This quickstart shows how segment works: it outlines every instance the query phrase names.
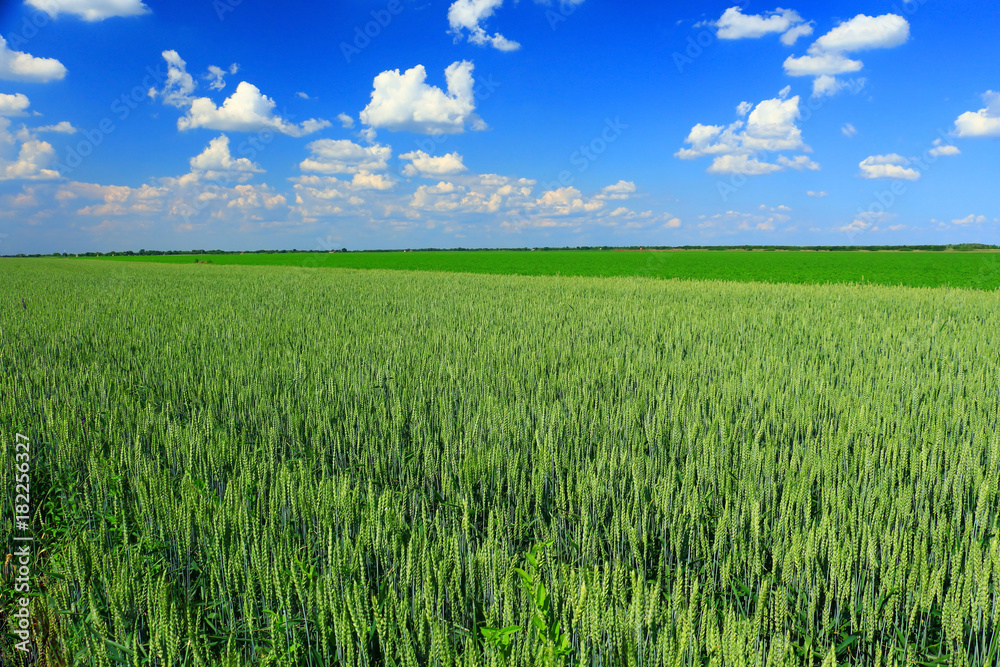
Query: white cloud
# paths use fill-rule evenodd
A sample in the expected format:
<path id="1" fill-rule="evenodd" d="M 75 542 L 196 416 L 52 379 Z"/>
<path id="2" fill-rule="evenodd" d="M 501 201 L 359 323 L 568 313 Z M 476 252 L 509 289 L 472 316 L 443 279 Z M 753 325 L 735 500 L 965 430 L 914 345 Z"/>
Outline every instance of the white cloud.
<path id="1" fill-rule="evenodd" d="M 936 139 L 933 143 L 933 147 L 929 150 L 929 154 L 934 157 L 943 156 L 951 156 L 958 155 L 962 152 L 956 146 L 949 144 L 944 144 L 943 139 Z"/>
<path id="2" fill-rule="evenodd" d="M 338 121 L 341 123 L 342 127 L 346 129 L 350 129 L 354 127 L 354 121 L 353 117 L 345 113 L 341 112 L 337 116 Z"/>
<path id="3" fill-rule="evenodd" d="M 371 101 L 360 113 L 360 121 L 373 128 L 384 128 L 394 131 L 404 130 L 427 134 L 452 134 L 465 132 L 467 123 L 475 129 L 485 129 L 485 125 L 475 113 L 474 82 L 472 75 L 474 66 L 470 61 L 453 62 L 445 71 L 447 92 L 426 83 L 426 69 L 420 64 L 400 74 L 399 69 L 385 71 L 374 77 Z"/>
<path id="4" fill-rule="evenodd" d="M 371 172 L 385 169 L 392 154 L 392 147 L 378 144 L 362 146 L 349 140 L 320 139 L 312 142 L 307 147 L 311 153 L 310 157 L 302 161 L 299 166 L 302 171 L 330 174 L 353 174 L 363 171 Z"/>
<path id="5" fill-rule="evenodd" d="M 909 36 L 909 24 L 901 15 L 887 14 L 876 17 L 860 14 L 834 28 L 816 40 L 810 48 L 810 53 L 835 52 L 849 52 L 881 48 L 894 48 L 906 42 Z"/>
<path id="6" fill-rule="evenodd" d="M 920 173 L 916 170 L 904 166 L 910 163 L 908 159 L 897 154 L 869 156 L 859 163 L 862 177 L 868 179 L 890 178 L 916 181 L 920 178 Z"/>
<path id="7" fill-rule="evenodd" d="M 50 58 L 39 58 L 23 52 L 10 50 L 5 39 L 0 35 L 0 79 L 16 81 L 35 82 L 45 82 L 64 79 L 66 72 L 66 68 L 60 61 Z"/>
<path id="8" fill-rule="evenodd" d="M 26 0 L 27 4 L 45 12 L 55 18 L 61 13 L 76 15 L 87 21 L 98 21 L 113 17 L 124 17 L 141 15 L 149 13 L 150 9 L 140 0 Z"/>
<path id="9" fill-rule="evenodd" d="M 350 184 L 356 189 L 363 190 L 389 190 L 395 185 L 395 181 L 383 174 L 373 174 L 366 171 L 355 173 Z"/>
<path id="10" fill-rule="evenodd" d="M 594 198 L 585 201 L 582 197 L 580 191 L 574 187 L 568 186 L 562 188 L 546 191 L 535 202 L 537 213 L 543 216 L 563 216 L 577 213 L 594 212 L 604 206 L 604 201 Z"/>
<path id="11" fill-rule="evenodd" d="M 957 219 L 953 219 L 951 222 L 958 225 L 975 224 L 980 224 L 984 223 L 988 221 L 987 216 L 971 214 L 965 218 Z"/>
<path id="12" fill-rule="evenodd" d="M 440 156 L 432 156 L 419 149 L 418 151 L 402 154 L 398 157 L 411 162 L 404 167 L 403 174 L 409 177 L 419 176 L 428 177 L 436 177 L 461 173 L 467 171 L 460 153 L 454 152 Z"/>
<path id="13" fill-rule="evenodd" d="M 164 50 L 161 55 L 168 64 L 167 79 L 162 90 L 158 91 L 154 88 L 149 89 L 149 97 L 153 98 L 160 97 L 163 103 L 179 108 L 183 108 L 189 106 L 193 99 L 192 94 L 195 89 L 196 84 L 192 76 L 186 72 L 186 63 L 175 50 Z"/>
<path id="14" fill-rule="evenodd" d="M 73 134 L 77 132 L 77 130 L 69 121 L 62 121 L 54 125 L 50 125 L 37 127 L 31 130 L 36 133 L 47 132 L 51 132 L 69 134 Z"/>
<path id="15" fill-rule="evenodd" d="M 33 180 L 56 179 L 61 176 L 57 171 L 49 168 L 55 161 L 55 151 L 50 144 L 37 138 L 38 132 L 58 132 L 71 133 L 76 131 L 71 124 L 65 121 L 55 125 L 29 129 L 22 125 L 12 134 L 10 116 L 23 116 L 30 103 L 26 95 L 19 94 L 0 94 L 0 180 L 29 179 Z"/>
<path id="16" fill-rule="evenodd" d="M 781 40 L 782 43 L 788 46 L 792 45 L 797 41 L 799 37 L 805 37 L 811 35 L 814 30 L 812 21 L 807 23 L 803 23 L 790 29 L 782 35 Z"/>
<path id="17" fill-rule="evenodd" d="M 713 24 L 717 29 L 717 36 L 721 39 L 732 39 L 757 38 L 774 33 L 785 33 L 781 41 L 787 45 L 793 44 L 800 36 L 809 34 L 813 31 L 809 24 L 804 24 L 800 15 L 796 11 L 785 9 L 779 9 L 759 15 L 747 15 L 742 13 L 741 8 L 737 6 L 725 10 L 720 19 Z"/>
<path id="18" fill-rule="evenodd" d="M 823 74 L 813 80 L 813 97 L 832 96 L 844 89 L 850 90 L 853 93 L 858 93 L 864 88 L 866 81 L 865 77 L 853 78 L 846 80 L 842 80 L 828 74 Z"/>
<path id="19" fill-rule="evenodd" d="M 228 131 L 256 132 L 263 131 L 272 131 L 295 137 L 300 137 L 330 126 L 329 121 L 313 119 L 306 120 L 300 125 L 290 123 L 274 113 L 275 102 L 261 93 L 256 86 L 244 81 L 239 84 L 235 92 L 218 107 L 211 99 L 203 97 L 192 100 L 187 115 L 178 119 L 178 128 L 182 130 L 201 128 Z"/>
<path id="20" fill-rule="evenodd" d="M 227 73 L 235 75 L 239 69 L 238 64 L 233 63 L 227 71 L 217 66 L 211 65 L 208 68 L 208 73 L 203 78 L 209 82 L 209 88 L 213 90 L 221 90 L 225 87 L 226 83 L 224 79 Z"/>
<path id="21" fill-rule="evenodd" d="M 853 52 L 881 48 L 893 48 L 906 42 L 909 36 L 909 24 L 902 16 L 891 14 L 874 17 L 861 14 L 840 24 L 818 39 L 809 47 L 807 55 L 797 57 L 789 56 L 784 62 L 784 69 L 789 76 L 810 76 L 817 77 L 814 82 L 813 96 L 833 95 L 846 88 L 858 93 L 864 86 L 865 78 L 853 79 L 845 82 L 835 79 L 836 75 L 860 71 L 863 67 L 862 61 L 849 58 L 845 54 Z"/>
<path id="22" fill-rule="evenodd" d="M 814 198 L 822 198 L 828 196 L 829 193 L 825 191 L 813 191 L 811 190 L 806 192 L 807 196 Z"/>
<path id="23" fill-rule="evenodd" d="M 55 152 L 52 146 L 47 142 L 35 139 L 31 139 L 22 143 L 15 159 L 10 161 L 0 157 L 0 180 L 28 179 L 32 180 L 55 179 L 59 178 L 59 172 L 48 168 L 55 160 Z M 0 140 L 7 131 L 0 122 Z M 5 119 L 0 119 L 5 123 Z"/>
<path id="24" fill-rule="evenodd" d="M 780 165 L 800 171 L 805 169 L 812 170 L 820 170 L 820 165 L 809 158 L 805 155 L 800 155 L 790 158 L 783 155 L 777 157 L 777 161 Z"/>
<path id="25" fill-rule="evenodd" d="M 799 156 L 774 163 L 763 161 L 760 154 L 764 152 L 808 152 L 812 150 L 802 141 L 801 132 L 796 123 L 800 116 L 799 97 L 795 96 L 789 99 L 775 98 L 760 102 L 749 115 L 746 121 L 738 120 L 728 126 L 719 126 L 696 124 L 684 142 L 690 145 L 676 152 L 674 156 L 683 159 L 693 159 L 704 156 L 715 156 L 708 173 L 758 175 L 780 171 L 787 167 L 818 169 L 818 165 L 804 156 Z"/>
<path id="26" fill-rule="evenodd" d="M 225 134 L 211 140 L 208 147 L 200 154 L 190 160 L 192 172 L 204 174 L 209 180 L 218 180 L 224 175 L 232 174 L 241 179 L 249 178 L 253 173 L 263 173 L 264 170 L 247 158 L 239 158 L 235 159 L 231 156 L 229 139 Z"/>
<path id="27" fill-rule="evenodd" d="M 13 116 L 23 116 L 30 103 L 29 99 L 25 95 L 20 93 L 10 94 L 4 94 L 0 93 L 0 116 L 8 117 Z"/>
<path id="28" fill-rule="evenodd" d="M 784 67 L 787 74 L 791 76 L 810 76 L 833 75 L 860 71 L 864 65 L 861 61 L 850 59 L 839 53 L 822 53 L 815 55 L 806 55 L 799 57 L 789 56 L 784 62 Z"/>
<path id="29" fill-rule="evenodd" d="M 596 199 L 623 200 L 627 199 L 637 191 L 635 183 L 631 181 L 620 180 L 616 183 L 602 188 L 599 194 L 595 197 Z"/>
<path id="30" fill-rule="evenodd" d="M 186 70 L 186 63 L 174 49 L 161 52 L 168 65 L 167 79 L 160 91 L 152 87 L 148 93 L 151 98 L 160 98 L 164 104 L 187 110 L 186 115 L 179 118 L 177 124 L 180 130 L 203 128 L 216 130 L 252 132 L 271 131 L 296 137 L 303 136 L 330 126 L 330 121 L 310 119 L 298 125 L 287 121 L 274 113 L 275 102 L 266 96 L 254 85 L 244 81 L 239 84 L 233 94 L 218 107 L 210 98 L 192 96 L 197 85 L 194 79 Z M 222 68 L 210 66 L 210 88 L 219 89 L 224 85 Z M 232 74 L 238 71 L 238 65 L 232 64 L 228 70 Z"/>
<path id="31" fill-rule="evenodd" d="M 299 91 L 295 93 L 297 97 L 307 100 L 312 99 L 307 93 Z"/>
<path id="32" fill-rule="evenodd" d="M 1000 137 L 1000 94 L 989 89 L 982 97 L 986 106 L 976 112 L 964 112 L 956 119 L 954 132 L 957 136 L 965 138 L 978 137 Z"/>
<path id="33" fill-rule="evenodd" d="M 755 106 L 751 103 L 746 101 L 742 101 L 737 107 L 737 116 L 743 117 L 747 115 Z"/>
<path id="34" fill-rule="evenodd" d="M 859 218 L 854 220 L 849 224 L 839 228 L 839 231 L 847 233 L 859 233 L 864 231 L 871 226 L 871 223 L 865 220 Z"/>
<path id="35" fill-rule="evenodd" d="M 760 161 L 746 155 L 730 155 L 717 156 L 707 170 L 710 174 L 723 174 L 762 175 L 782 170 L 780 165 Z"/>
<path id="36" fill-rule="evenodd" d="M 456 0 L 448 9 L 448 18 L 451 31 L 457 39 L 468 31 L 468 42 L 482 46 L 491 46 L 501 51 L 512 51 L 520 48 L 520 43 L 508 39 L 499 33 L 489 35 L 480 24 L 493 15 L 495 11 L 502 6 L 504 0 Z"/>
<path id="37" fill-rule="evenodd" d="M 858 132 L 856 128 L 851 123 L 847 123 L 840 129 L 843 135 L 849 138 L 854 137 Z"/>

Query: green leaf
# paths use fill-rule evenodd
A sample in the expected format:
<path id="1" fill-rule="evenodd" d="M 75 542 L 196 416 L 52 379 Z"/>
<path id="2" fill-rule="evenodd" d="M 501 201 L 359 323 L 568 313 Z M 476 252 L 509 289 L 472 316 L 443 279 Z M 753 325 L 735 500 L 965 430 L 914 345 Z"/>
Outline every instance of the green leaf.
<path id="1" fill-rule="evenodd" d="M 835 652 L 838 657 L 850 646 L 854 643 L 859 639 L 860 639 L 860 635 L 851 635 L 837 647 L 836 646 Z"/>

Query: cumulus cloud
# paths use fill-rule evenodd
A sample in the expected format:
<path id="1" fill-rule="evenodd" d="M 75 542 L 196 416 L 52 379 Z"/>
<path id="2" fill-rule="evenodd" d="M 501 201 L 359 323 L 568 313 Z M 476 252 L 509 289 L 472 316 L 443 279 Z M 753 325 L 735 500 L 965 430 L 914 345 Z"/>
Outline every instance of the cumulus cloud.
<path id="1" fill-rule="evenodd" d="M 230 139 L 225 134 L 211 140 L 208 147 L 200 154 L 190 160 L 191 172 L 202 174 L 210 180 L 219 180 L 225 175 L 232 175 L 241 180 L 245 180 L 256 173 L 263 173 L 264 170 L 247 158 L 233 158 L 230 152 Z"/>
<path id="2" fill-rule="evenodd" d="M 162 90 L 158 91 L 152 87 L 148 93 L 150 98 L 160 98 L 163 103 L 179 108 L 183 108 L 189 106 L 193 99 L 192 94 L 196 88 L 196 84 L 193 78 L 186 70 L 186 63 L 175 50 L 164 50 L 161 55 L 167 63 L 167 78 Z"/>
<path id="3" fill-rule="evenodd" d="M 905 166 L 910 162 L 906 157 L 894 154 L 869 156 L 859 163 L 861 171 L 860 175 L 864 178 L 869 179 L 891 178 L 916 181 L 921 177 L 919 171 Z"/>
<path id="4" fill-rule="evenodd" d="M 208 73 L 203 78 L 209 82 L 209 88 L 213 90 L 221 90 L 225 87 L 226 83 L 224 79 L 227 73 L 234 75 L 238 72 L 238 64 L 234 63 L 229 67 L 228 72 L 217 66 L 211 65 L 208 68 Z"/>
<path id="5" fill-rule="evenodd" d="M 787 45 L 791 45 L 800 37 L 812 33 L 812 27 L 809 23 L 805 23 L 799 14 L 793 10 L 779 8 L 773 11 L 757 15 L 751 15 L 743 14 L 740 7 L 736 6 L 725 10 L 720 19 L 712 24 L 717 28 L 717 36 L 721 39 L 732 39 L 759 38 L 769 34 L 783 33 L 782 42 Z"/>
<path id="6" fill-rule="evenodd" d="M 345 113 L 341 112 L 337 116 L 338 121 L 341 123 L 342 127 L 346 129 L 350 129 L 354 127 L 354 121 L 353 117 Z"/>
<path id="7" fill-rule="evenodd" d="M 375 174 L 365 171 L 361 171 L 354 174 L 351 183 L 352 187 L 361 190 L 388 190 L 393 188 L 395 181 L 383 174 Z"/>
<path id="8" fill-rule="evenodd" d="M 892 48 L 902 45 L 909 37 L 909 24 L 901 15 L 887 14 L 876 17 L 860 14 L 834 28 L 816 40 L 810 48 L 811 53 L 828 52 L 849 52 L 881 48 Z"/>
<path id="9" fill-rule="evenodd" d="M 1000 93 L 990 90 L 982 95 L 986 107 L 974 112 L 964 112 L 956 119 L 954 132 L 957 136 L 965 138 L 978 137 L 1000 137 Z"/>
<path id="10" fill-rule="evenodd" d="M 764 162 L 744 154 L 730 154 L 716 157 L 707 170 L 708 173 L 721 174 L 763 175 L 782 170 L 780 165 Z"/>
<path id="11" fill-rule="evenodd" d="M 959 155 L 961 152 L 958 147 L 951 144 L 945 144 L 942 139 L 936 139 L 933 143 L 933 147 L 928 151 L 930 155 L 935 157 L 944 156 L 950 156 Z"/>
<path id="12" fill-rule="evenodd" d="M 48 168 L 55 161 L 55 153 L 53 148 L 49 143 L 35 139 L 24 142 L 21 146 L 16 159 L 12 161 L 0 159 L 0 180 L 27 179 L 54 179 L 59 178 L 58 172 Z"/>
<path id="13" fill-rule="evenodd" d="M 832 96 L 841 91 L 846 89 L 854 93 L 860 92 L 864 88 L 866 81 L 865 77 L 853 78 L 846 80 L 842 80 L 828 74 L 823 74 L 813 80 L 813 97 Z"/>
<path id="14" fill-rule="evenodd" d="M 520 43 L 508 39 L 499 33 L 489 35 L 481 24 L 493 15 L 495 11 L 502 6 L 504 0 L 457 0 L 449 7 L 448 16 L 450 31 L 458 38 L 467 33 L 469 42 L 481 46 L 490 46 L 501 51 L 513 51 L 520 48 Z"/>
<path id="15" fill-rule="evenodd" d="M 767 162 L 761 159 L 764 152 L 811 152 L 810 148 L 802 140 L 801 131 L 795 123 L 800 117 L 799 96 L 786 99 L 780 97 L 762 101 L 750 113 L 746 121 L 738 120 L 727 126 L 696 124 L 684 142 L 690 146 L 681 149 L 674 154 L 681 159 L 694 159 L 705 156 L 713 156 L 713 161 L 708 169 L 709 173 L 728 174 L 761 175 L 783 170 L 788 167 L 818 169 L 818 165 L 804 156 L 799 156 L 774 163 Z"/>
<path id="16" fill-rule="evenodd" d="M 311 153 L 310 157 L 302 161 L 299 166 L 302 171 L 330 174 L 354 174 L 364 171 L 371 172 L 385 169 L 392 154 L 392 147 L 378 144 L 362 146 L 349 140 L 320 139 L 312 142 L 307 147 Z"/>
<path id="17" fill-rule="evenodd" d="M 862 69 L 863 65 L 862 61 L 850 59 L 839 53 L 821 53 L 814 55 L 806 55 L 799 57 L 789 56 L 784 62 L 785 72 L 791 76 L 810 76 L 833 75 L 856 72 Z"/>
<path id="18" fill-rule="evenodd" d="M 549 216 L 554 215 L 563 216 L 575 213 L 593 212 L 600 209 L 605 205 L 604 201 L 593 198 L 585 200 L 578 189 L 572 186 L 568 186 L 544 192 L 535 203 L 536 211 L 539 215 Z"/>
<path id="19" fill-rule="evenodd" d="M 33 82 L 45 82 L 64 79 L 66 72 L 66 67 L 57 59 L 36 57 L 24 52 L 14 51 L 9 48 L 5 39 L 0 35 L 0 79 L 16 81 Z"/>
<path id="20" fill-rule="evenodd" d="M 66 121 L 56 125 L 30 129 L 22 126 L 15 132 L 11 132 L 11 116 L 23 116 L 31 103 L 25 95 L 19 94 L 0 94 L 0 180 L 29 180 L 57 179 L 61 175 L 55 170 L 50 168 L 55 161 L 55 152 L 50 143 L 37 139 L 37 133 L 45 131 L 73 133 L 75 129 Z"/>
<path id="21" fill-rule="evenodd" d="M 987 222 L 988 218 L 983 215 L 970 214 L 964 218 L 954 219 L 950 222 L 957 225 L 980 224 Z"/>
<path id="22" fill-rule="evenodd" d="M 238 85 L 236 91 L 218 107 L 211 99 L 204 97 L 192 99 L 187 115 L 178 119 L 178 129 L 183 130 L 202 128 L 227 131 L 257 132 L 271 131 L 295 137 L 300 137 L 330 126 L 330 122 L 325 120 L 309 119 L 300 124 L 290 123 L 274 113 L 276 103 L 265 95 L 254 85 L 244 81 Z"/>
<path id="23" fill-rule="evenodd" d="M 52 17 L 57 17 L 61 13 L 75 15 L 86 21 L 99 21 L 113 17 L 125 17 L 143 15 L 151 11 L 141 0 L 26 0 L 27 4 L 45 12 Z"/>
<path id="24" fill-rule="evenodd" d="M 0 116 L 10 117 L 11 116 L 23 116 L 30 103 L 29 99 L 25 95 L 20 93 L 10 94 L 4 94 L 0 93 Z"/>
<path id="25" fill-rule="evenodd" d="M 400 159 L 409 160 L 410 164 L 404 165 L 403 174 L 409 177 L 419 176 L 426 177 L 437 177 L 461 173 L 467 171 L 460 153 L 454 152 L 440 156 L 431 156 L 423 151 L 419 150 L 399 155 Z"/>
<path id="26" fill-rule="evenodd" d="M 807 23 L 803 23 L 793 27 L 783 34 L 780 41 L 787 46 L 791 46 L 801 37 L 806 37 L 812 34 L 814 30 L 812 21 Z"/>
<path id="27" fill-rule="evenodd" d="M 595 198 L 598 199 L 619 200 L 623 200 L 627 199 L 637 191 L 635 183 L 631 181 L 619 180 L 617 183 L 604 187 Z"/>
<path id="28" fill-rule="evenodd" d="M 383 128 L 393 131 L 409 131 L 427 134 L 452 134 L 464 132 L 468 124 L 474 129 L 485 129 L 485 123 L 475 114 L 474 83 L 472 75 L 474 66 L 470 61 L 453 62 L 445 71 L 447 92 L 426 83 L 426 69 L 420 64 L 400 74 L 399 69 L 384 71 L 375 77 L 370 102 L 360 113 L 360 121 L 372 128 Z"/>
<path id="29" fill-rule="evenodd" d="M 793 169 L 800 171 L 807 169 L 810 170 L 820 170 L 820 165 L 805 155 L 800 155 L 790 158 L 782 155 L 777 158 L 778 164 Z"/>
<path id="30" fill-rule="evenodd" d="M 35 127 L 32 131 L 36 133 L 49 132 L 68 134 L 73 134 L 77 132 L 77 130 L 69 121 L 62 121 L 54 125 L 50 125 Z"/>
<path id="31" fill-rule="evenodd" d="M 186 114 L 178 119 L 177 124 L 180 130 L 203 128 L 214 130 L 252 132 L 271 131 L 297 137 L 306 135 L 330 126 L 330 121 L 310 119 L 300 124 L 291 123 L 274 113 L 276 103 L 265 95 L 254 85 L 245 81 L 240 83 L 232 95 L 219 107 L 208 97 L 194 97 L 196 82 L 186 69 L 186 63 L 175 50 L 168 50 L 161 53 L 167 64 L 167 78 L 161 90 L 149 89 L 148 96 L 154 99 L 158 98 L 165 104 L 187 110 Z M 219 89 L 224 86 L 222 69 L 211 65 L 209 69 L 210 88 Z M 232 64 L 228 73 L 236 73 L 238 65 Z"/>
<path id="32" fill-rule="evenodd" d="M 784 69 L 789 76 L 810 76 L 817 77 L 814 84 L 813 96 L 832 95 L 845 88 L 852 88 L 855 92 L 864 86 L 864 78 L 843 82 L 836 79 L 837 75 L 860 71 L 863 67 L 862 61 L 849 58 L 845 54 L 864 50 L 894 48 L 906 42 L 909 37 L 909 25 L 904 17 L 893 14 L 887 14 L 875 17 L 860 14 L 840 24 L 816 40 L 809 48 L 807 54 L 799 57 L 789 56 L 784 62 Z"/>

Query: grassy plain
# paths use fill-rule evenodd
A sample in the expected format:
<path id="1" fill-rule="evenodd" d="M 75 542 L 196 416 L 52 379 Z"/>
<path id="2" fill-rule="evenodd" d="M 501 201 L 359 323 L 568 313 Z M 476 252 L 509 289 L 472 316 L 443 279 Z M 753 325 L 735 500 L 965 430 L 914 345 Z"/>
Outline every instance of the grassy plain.
<path id="1" fill-rule="evenodd" d="M 202 258 L 221 265 L 233 264 L 457 272 L 508 275 L 550 275 L 604 277 L 627 276 L 749 282 L 806 284 L 846 283 L 931 287 L 946 286 L 990 290 L 1000 288 L 1000 252 L 732 251 L 626 251 L 602 250 L 523 251 L 483 251 L 298 253 L 206 255 Z M 200 258 L 189 255 L 141 256 L 107 258 L 117 261 L 149 261 L 175 263 L 191 263 Z"/>
<path id="2" fill-rule="evenodd" d="M 13 512 L 15 430 L 31 438 L 35 551 L 31 629 L 45 665 L 493 665 L 996 665 L 1000 635 L 1000 295 L 957 289 L 745 284 L 627 278 L 535 277 L 53 260 L 0 261 L 1 519 L 6 530 Z M 7 563 L 0 589 L 7 610 L 14 574 Z M 2 655 L 16 664 L 8 616 Z"/>

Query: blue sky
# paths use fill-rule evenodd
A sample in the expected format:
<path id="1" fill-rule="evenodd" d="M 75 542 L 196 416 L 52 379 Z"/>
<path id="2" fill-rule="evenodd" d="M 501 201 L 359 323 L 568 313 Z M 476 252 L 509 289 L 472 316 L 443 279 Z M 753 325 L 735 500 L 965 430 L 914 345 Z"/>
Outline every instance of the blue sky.
<path id="1" fill-rule="evenodd" d="M 1000 243 L 1000 151 L 1000 6 L 993 2 L 781 2 L 627 3 L 604 0 L 385 0 L 267 3 L 256 0 L 202 0 L 179 3 L 132 0 L 24 0 L 0 6 L 0 254 L 161 249 L 492 247 L 604 245 Z"/>

